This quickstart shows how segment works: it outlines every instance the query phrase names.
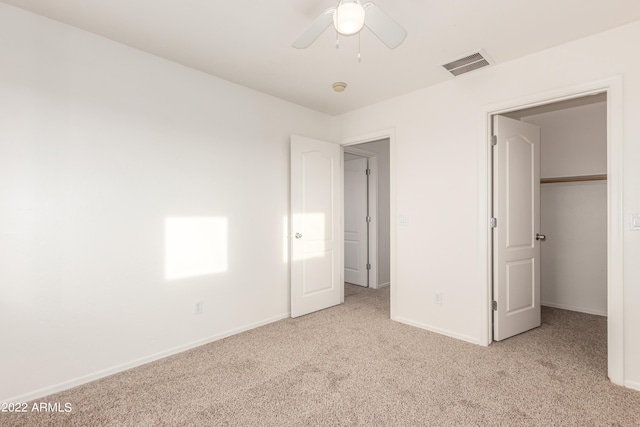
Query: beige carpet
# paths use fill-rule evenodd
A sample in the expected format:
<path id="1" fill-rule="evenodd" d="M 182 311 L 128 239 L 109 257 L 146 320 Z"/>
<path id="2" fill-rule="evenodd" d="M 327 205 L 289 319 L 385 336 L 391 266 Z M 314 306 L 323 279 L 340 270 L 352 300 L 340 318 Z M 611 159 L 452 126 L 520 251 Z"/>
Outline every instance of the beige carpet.
<path id="1" fill-rule="evenodd" d="M 0 415 L 0 425 L 33 426 L 342 426 L 352 425 L 373 426 L 475 425 L 534 426 L 564 425 L 571 426 L 640 426 L 640 393 L 612 385 L 606 377 L 606 318 L 547 308 L 543 308 L 543 325 L 538 329 L 484 348 L 390 321 L 388 289 L 376 290 L 347 286 L 345 304 L 297 319 L 288 319 L 250 331 L 83 386 L 38 401 L 72 403 L 72 413 Z"/>

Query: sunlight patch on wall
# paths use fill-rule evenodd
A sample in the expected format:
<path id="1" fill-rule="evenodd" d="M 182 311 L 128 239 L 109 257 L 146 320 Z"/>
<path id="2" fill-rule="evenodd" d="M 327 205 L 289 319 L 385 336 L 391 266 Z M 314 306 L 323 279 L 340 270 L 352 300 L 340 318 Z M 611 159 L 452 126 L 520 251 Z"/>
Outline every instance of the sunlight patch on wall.
<path id="1" fill-rule="evenodd" d="M 228 233 L 227 218 L 213 217 L 176 217 L 166 219 L 165 226 L 165 280 L 172 280 L 213 274 L 227 271 Z"/>

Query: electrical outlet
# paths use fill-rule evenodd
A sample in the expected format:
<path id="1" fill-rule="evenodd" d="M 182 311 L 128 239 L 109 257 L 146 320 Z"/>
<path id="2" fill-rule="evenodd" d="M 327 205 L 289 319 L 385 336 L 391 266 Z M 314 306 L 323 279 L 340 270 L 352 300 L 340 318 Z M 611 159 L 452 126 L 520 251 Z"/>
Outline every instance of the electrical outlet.
<path id="1" fill-rule="evenodd" d="M 442 303 L 442 294 L 440 293 L 434 293 L 434 303 L 438 305 L 441 305 Z"/>
<path id="2" fill-rule="evenodd" d="M 203 308 L 203 303 L 200 299 L 199 301 L 196 301 L 194 305 L 194 314 L 202 314 Z"/>

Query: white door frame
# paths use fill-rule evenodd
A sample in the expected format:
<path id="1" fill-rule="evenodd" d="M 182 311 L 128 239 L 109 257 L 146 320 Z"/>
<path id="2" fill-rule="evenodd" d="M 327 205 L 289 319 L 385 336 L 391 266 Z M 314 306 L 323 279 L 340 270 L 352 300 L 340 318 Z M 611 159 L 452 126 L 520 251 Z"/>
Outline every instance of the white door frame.
<path id="1" fill-rule="evenodd" d="M 348 153 L 369 159 L 367 168 L 371 170 L 368 181 L 368 213 L 371 217 L 371 221 L 368 228 L 369 230 L 367 238 L 368 250 L 368 260 L 367 262 L 371 264 L 371 268 L 368 273 L 368 287 L 374 289 L 378 289 L 379 278 L 378 275 L 378 226 L 379 222 L 378 205 L 378 162 L 377 153 L 356 148 L 352 146 L 345 146 L 342 153 Z"/>
<path id="2" fill-rule="evenodd" d="M 480 186 L 479 215 L 480 245 L 479 252 L 485 284 L 484 288 L 485 298 L 481 301 L 485 322 L 480 342 L 488 346 L 492 341 L 491 309 L 492 293 L 492 267 L 491 230 L 489 226 L 490 210 L 492 205 L 491 194 L 491 152 L 490 145 L 492 116 L 546 104 L 602 93 L 607 93 L 607 149 L 608 235 L 607 239 L 608 297 L 608 376 L 613 384 L 624 385 L 624 318 L 623 245 L 624 217 L 623 194 L 623 108 L 622 76 L 616 76 L 584 84 L 485 106 L 483 111 L 481 128 L 483 132 L 480 138 L 481 144 L 479 151 L 479 178 Z"/>
<path id="3" fill-rule="evenodd" d="M 345 147 L 358 144 L 378 141 L 384 139 L 389 139 L 390 195 L 390 282 L 390 319 L 396 320 L 395 311 L 396 313 L 396 290 L 395 286 L 396 280 L 396 251 L 396 239 L 397 235 L 395 225 L 397 220 L 396 215 L 396 148 L 395 129 L 391 128 L 378 131 L 346 138 L 339 143 Z"/>

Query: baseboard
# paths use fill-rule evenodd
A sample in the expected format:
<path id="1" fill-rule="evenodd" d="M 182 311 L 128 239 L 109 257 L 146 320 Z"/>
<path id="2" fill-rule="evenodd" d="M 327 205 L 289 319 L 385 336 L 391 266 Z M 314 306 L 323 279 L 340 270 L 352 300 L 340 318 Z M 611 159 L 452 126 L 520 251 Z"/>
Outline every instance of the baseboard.
<path id="1" fill-rule="evenodd" d="M 158 360 L 181 353 L 218 340 L 290 317 L 290 313 L 286 313 L 238 328 L 234 329 L 206 338 L 195 341 L 131 361 L 73 379 L 17 396 L 13 397 L 2 402 L 7 403 L 26 402 L 41 398 L 85 384 L 106 377 Z"/>
<path id="2" fill-rule="evenodd" d="M 377 288 L 379 289 L 384 288 L 390 286 L 390 282 L 386 282 L 381 284 L 380 285 L 379 283 Z"/>
<path id="3" fill-rule="evenodd" d="M 605 311 L 596 310 L 585 308 L 568 305 L 564 304 L 560 304 L 549 302 L 541 301 L 541 305 L 550 307 L 579 312 L 607 317 L 607 312 Z"/>
<path id="4" fill-rule="evenodd" d="M 394 321 L 395 320 L 401 323 L 416 327 L 432 332 L 442 335 L 468 342 L 473 344 L 480 345 L 480 340 L 477 338 L 461 334 L 447 330 L 432 326 L 413 321 L 403 318 L 399 317 L 395 317 Z"/>
<path id="5" fill-rule="evenodd" d="M 624 384 L 625 387 L 639 391 L 640 391 L 640 382 L 630 381 L 625 381 Z"/>

